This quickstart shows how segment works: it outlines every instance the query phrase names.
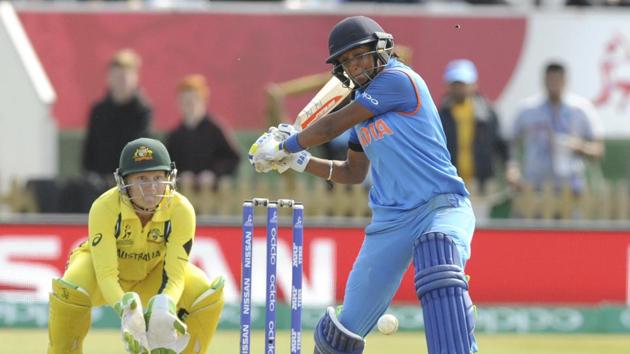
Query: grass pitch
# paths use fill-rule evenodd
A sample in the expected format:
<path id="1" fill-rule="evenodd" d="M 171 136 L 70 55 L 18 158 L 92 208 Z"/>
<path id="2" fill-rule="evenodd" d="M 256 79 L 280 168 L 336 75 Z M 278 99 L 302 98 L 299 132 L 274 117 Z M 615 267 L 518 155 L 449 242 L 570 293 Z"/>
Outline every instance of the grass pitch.
<path id="1" fill-rule="evenodd" d="M 481 334 L 477 336 L 480 349 L 479 354 L 630 354 L 630 335 L 608 335 L 516 334 Z M 368 336 L 365 354 L 426 354 L 427 352 L 423 333 L 409 332 L 402 332 L 389 336 L 373 333 Z M 0 352 L 8 354 L 40 354 L 46 352 L 47 334 L 45 330 L 0 329 Z M 119 338 L 119 332 L 114 330 L 93 330 L 88 335 L 84 344 L 84 354 L 124 354 L 124 349 Z M 238 341 L 239 335 L 238 331 L 220 331 L 216 336 L 210 349 L 207 354 L 235 354 L 239 352 Z M 277 354 L 289 354 L 288 331 L 283 331 L 278 333 L 277 344 Z M 264 350 L 263 332 L 254 332 L 252 339 L 252 354 L 262 354 Z M 312 332 L 304 332 L 302 353 L 312 353 L 313 344 Z"/>

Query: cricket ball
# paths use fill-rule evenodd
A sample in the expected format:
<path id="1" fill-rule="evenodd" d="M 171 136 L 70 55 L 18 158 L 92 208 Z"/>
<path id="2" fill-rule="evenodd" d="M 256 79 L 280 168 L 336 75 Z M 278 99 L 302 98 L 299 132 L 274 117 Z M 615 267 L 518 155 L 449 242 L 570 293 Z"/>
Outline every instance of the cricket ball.
<path id="1" fill-rule="evenodd" d="M 383 314 L 379 319 L 377 323 L 377 327 L 380 332 L 386 335 L 390 335 L 395 333 L 398 329 L 399 325 L 399 321 L 394 315 L 390 314 Z"/>

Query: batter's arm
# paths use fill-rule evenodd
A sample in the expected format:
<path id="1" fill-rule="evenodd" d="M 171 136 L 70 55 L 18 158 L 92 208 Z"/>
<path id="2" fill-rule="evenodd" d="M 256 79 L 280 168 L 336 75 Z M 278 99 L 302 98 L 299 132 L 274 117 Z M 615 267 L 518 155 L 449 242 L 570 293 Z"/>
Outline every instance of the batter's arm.
<path id="1" fill-rule="evenodd" d="M 335 112 L 329 114 L 323 117 L 312 125 L 300 132 L 297 138 L 299 145 L 305 149 L 325 143 L 338 136 L 355 125 L 367 119 L 373 117 L 373 113 L 361 104 L 357 102 L 352 102 L 343 108 Z M 328 174 L 328 170 L 326 169 L 326 178 Z"/>
<path id="2" fill-rule="evenodd" d="M 336 161 L 323 159 L 315 157 L 311 158 L 306 168 L 306 171 L 312 174 L 326 179 L 330 176 L 331 181 L 342 184 L 361 184 L 365 179 L 369 166 L 369 161 L 364 152 L 355 151 L 348 149 L 347 157 L 345 161 Z"/>

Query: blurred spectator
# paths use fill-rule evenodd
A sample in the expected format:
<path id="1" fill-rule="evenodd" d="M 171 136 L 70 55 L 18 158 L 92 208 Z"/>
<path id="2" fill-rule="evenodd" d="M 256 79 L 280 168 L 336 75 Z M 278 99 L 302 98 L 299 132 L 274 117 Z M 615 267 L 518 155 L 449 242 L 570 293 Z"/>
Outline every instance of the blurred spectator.
<path id="1" fill-rule="evenodd" d="M 412 3 L 421 4 L 435 2 L 441 2 L 434 0 L 335 0 L 335 2 L 351 2 L 374 3 Z M 509 3 L 505 0 L 457 0 L 459 1 L 474 5 L 506 5 Z"/>
<path id="2" fill-rule="evenodd" d="M 604 149 L 599 118 L 594 107 L 587 99 L 565 92 L 566 74 L 564 66 L 555 62 L 547 65 L 544 74 L 544 80 L 546 95 L 527 99 L 517 116 L 514 127 L 514 139 L 512 143 L 511 160 L 508 165 L 507 180 L 518 189 L 524 183 L 531 185 L 536 189 L 540 189 L 544 183 L 552 183 L 556 189 L 568 184 L 575 193 L 579 194 L 585 187 L 585 158 L 597 160 L 603 156 Z"/>
<path id="3" fill-rule="evenodd" d="M 84 144 L 83 157 L 82 161 L 84 171 L 102 176 L 111 177 L 113 171 L 117 168 L 120 153 L 127 142 L 143 136 L 148 136 L 152 115 L 152 110 L 150 105 L 138 88 L 139 74 L 141 60 L 138 54 L 130 49 L 122 49 L 111 58 L 108 65 L 107 80 L 108 88 L 104 98 L 92 106 L 90 114 L 86 138 Z"/>
<path id="4" fill-rule="evenodd" d="M 475 5 L 506 5 L 509 3 L 505 0 L 463 0 L 467 3 Z"/>
<path id="5" fill-rule="evenodd" d="M 425 0 L 340 0 L 337 2 L 350 2 L 355 3 L 359 2 L 364 3 L 412 3 L 418 4 L 419 3 L 424 3 L 427 1 Z"/>
<path id="6" fill-rule="evenodd" d="M 592 6 L 593 4 L 591 0 L 566 0 L 565 5 L 568 6 Z"/>
<path id="7" fill-rule="evenodd" d="M 580 7 L 601 6 L 630 6 L 630 0 L 534 0 L 534 5 L 539 6 L 543 5 L 548 7 L 552 7 L 557 6 L 563 4 L 566 6 Z"/>
<path id="8" fill-rule="evenodd" d="M 630 0 L 605 0 L 605 6 L 626 6 L 630 7 Z"/>
<path id="9" fill-rule="evenodd" d="M 465 59 L 456 59 L 447 64 L 444 74 L 444 80 L 447 86 L 447 90 L 439 111 L 447 141 L 447 147 L 451 156 L 452 163 L 456 166 L 459 174 L 470 188 L 472 180 L 477 180 L 481 194 L 485 192 L 486 182 L 494 176 L 497 168 L 496 163 L 499 159 L 503 163 L 507 158 L 507 147 L 504 141 L 499 136 L 499 122 L 496 114 L 488 100 L 478 92 L 477 81 L 478 75 L 476 67 L 472 61 Z"/>
<path id="10" fill-rule="evenodd" d="M 182 122 L 176 129 L 169 133 L 166 142 L 166 146 L 177 166 L 178 171 L 182 172 L 183 182 L 192 176 L 198 183 L 209 183 L 215 186 L 221 176 L 234 176 L 240 159 L 238 150 L 230 137 L 228 137 L 212 115 L 206 110 L 210 92 L 205 79 L 202 75 L 188 75 L 177 86 L 179 105 L 182 116 Z"/>

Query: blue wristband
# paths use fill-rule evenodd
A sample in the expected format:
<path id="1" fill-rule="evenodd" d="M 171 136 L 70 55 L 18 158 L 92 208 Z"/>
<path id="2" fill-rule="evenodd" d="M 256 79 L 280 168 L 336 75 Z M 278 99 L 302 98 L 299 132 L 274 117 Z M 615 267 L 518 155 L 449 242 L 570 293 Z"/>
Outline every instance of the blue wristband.
<path id="1" fill-rule="evenodd" d="M 304 150 L 304 146 L 303 148 L 299 143 L 297 138 L 299 134 L 294 134 L 280 144 L 280 150 L 284 149 L 286 152 L 293 153 L 299 152 Z"/>

